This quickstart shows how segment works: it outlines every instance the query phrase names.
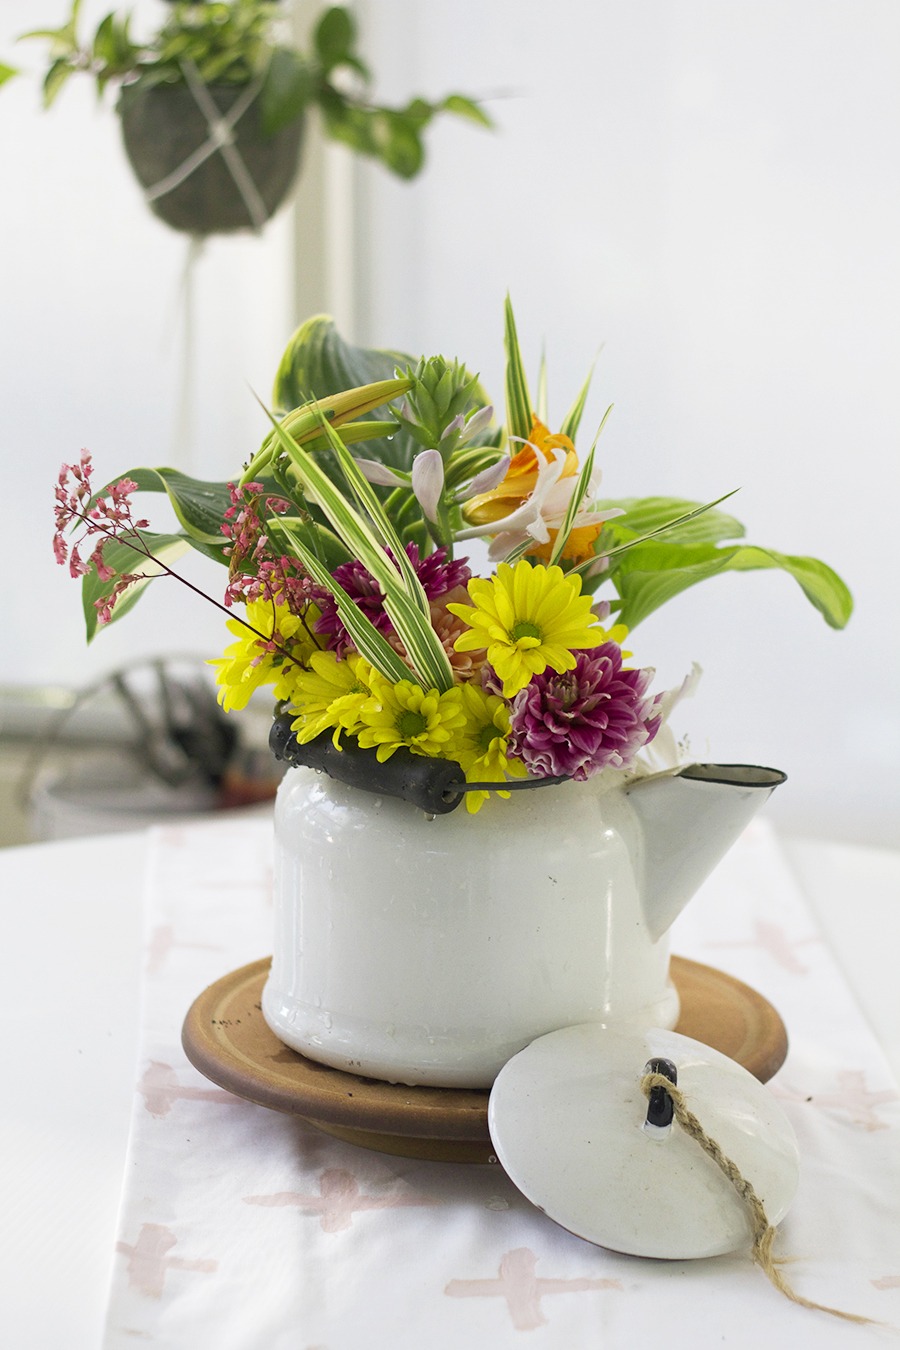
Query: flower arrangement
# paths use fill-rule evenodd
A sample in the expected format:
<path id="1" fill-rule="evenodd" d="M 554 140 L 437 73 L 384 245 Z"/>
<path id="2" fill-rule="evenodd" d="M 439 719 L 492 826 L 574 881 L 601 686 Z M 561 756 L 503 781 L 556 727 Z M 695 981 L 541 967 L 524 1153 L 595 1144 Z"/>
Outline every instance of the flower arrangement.
<path id="1" fill-rule="evenodd" d="M 628 633 L 654 609 L 691 585 L 721 571 L 778 567 L 791 575 L 833 628 L 846 625 L 853 605 L 844 583 L 822 562 L 743 544 L 743 527 L 719 506 L 666 498 L 603 500 L 596 451 L 608 410 L 586 454 L 575 449 L 591 379 L 586 380 L 556 433 L 549 430 L 544 371 L 536 400 L 525 375 L 512 307 L 506 302 L 506 419 L 500 428 L 478 380 L 460 362 L 361 350 L 343 343 L 326 317 L 312 319 L 293 336 L 278 372 L 270 431 L 235 483 L 200 483 L 172 469 L 137 469 L 95 493 L 89 455 L 62 470 L 56 489 L 56 556 L 82 583 L 88 636 L 129 610 L 154 575 L 176 576 L 171 563 L 192 547 L 229 569 L 222 601 L 234 642 L 213 662 L 224 708 L 241 709 L 258 689 L 268 689 L 300 745 L 327 740 L 338 752 L 355 745 L 382 763 L 399 754 L 458 765 L 469 812 L 521 785 L 634 769 L 639 755 L 654 740 L 682 689 L 652 694 L 653 670 L 629 664 Z M 132 497 L 138 490 L 167 493 L 182 529 L 157 535 L 133 514 Z M 474 539 L 487 543 L 490 573 L 479 577 L 455 548 Z"/>

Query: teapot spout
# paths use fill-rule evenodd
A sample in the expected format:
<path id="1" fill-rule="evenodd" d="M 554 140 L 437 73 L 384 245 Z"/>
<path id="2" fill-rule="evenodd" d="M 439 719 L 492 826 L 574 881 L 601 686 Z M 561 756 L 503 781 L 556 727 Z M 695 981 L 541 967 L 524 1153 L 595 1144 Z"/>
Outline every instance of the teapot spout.
<path id="1" fill-rule="evenodd" d="M 646 922 L 654 941 L 665 933 L 686 904 L 777 786 L 784 782 L 787 774 L 775 769 L 746 765 L 692 764 L 673 774 L 662 774 L 636 780 L 625 790 L 641 825 L 642 841 L 638 866 L 640 891 Z"/>

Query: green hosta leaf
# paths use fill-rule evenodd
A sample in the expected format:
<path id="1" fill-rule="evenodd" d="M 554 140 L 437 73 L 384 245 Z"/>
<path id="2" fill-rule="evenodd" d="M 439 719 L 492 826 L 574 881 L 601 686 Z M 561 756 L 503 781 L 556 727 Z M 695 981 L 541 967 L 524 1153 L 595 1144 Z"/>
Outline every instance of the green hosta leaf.
<path id="1" fill-rule="evenodd" d="M 119 574 L 138 573 L 143 575 L 143 579 L 136 582 L 121 595 L 112 612 L 112 622 L 116 621 L 133 608 L 151 580 L 163 572 L 162 564 L 169 566 L 191 548 L 190 541 L 182 536 L 142 532 L 141 538 L 159 562 L 152 562 L 129 545 L 119 542 L 111 542 L 104 548 L 104 561 L 115 570 L 118 576 L 109 582 L 102 582 L 93 568 L 82 580 L 82 601 L 86 627 L 87 640 L 91 642 L 99 627 L 94 601 L 108 598 L 114 588 Z"/>
<path id="2" fill-rule="evenodd" d="M 227 543 L 221 528 L 231 501 L 228 484 L 194 479 L 175 469 L 163 467 L 157 469 L 139 468 L 120 475 L 112 482 L 117 482 L 124 478 L 132 479 L 141 491 L 163 492 L 167 494 L 179 521 L 191 540 L 223 549 Z M 93 500 L 111 487 L 110 482 Z"/>
<path id="3" fill-rule="evenodd" d="M 510 437 L 527 438 L 531 430 L 533 407 L 521 355 L 511 301 L 507 295 L 505 306 L 506 389 L 507 415 L 507 430 Z"/>
<path id="4" fill-rule="evenodd" d="M 826 564 L 818 559 L 806 556 L 788 555 L 754 546 L 737 548 L 728 564 L 729 570 L 742 571 L 772 568 L 779 568 L 787 572 L 799 585 L 808 599 L 832 628 L 841 629 L 849 622 L 853 608 L 852 595 L 843 580 Z"/>
<path id="5" fill-rule="evenodd" d="M 397 367 L 414 364 L 412 358 L 402 353 L 355 347 L 343 341 L 329 315 L 317 315 L 304 322 L 291 337 L 283 354 L 274 382 L 273 397 L 276 407 L 282 411 L 296 407 L 313 398 L 319 399 L 349 389 L 393 378 Z"/>
<path id="6" fill-rule="evenodd" d="M 848 622 L 852 609 L 852 599 L 846 585 L 825 563 L 813 558 L 786 555 L 753 546 L 717 547 L 714 543 L 682 544 L 667 542 L 650 542 L 637 545 L 623 554 L 614 569 L 608 575 L 622 600 L 617 617 L 632 629 L 651 613 L 683 590 L 720 572 L 780 568 L 793 577 L 830 626 L 841 629 Z"/>
<path id="7" fill-rule="evenodd" d="M 746 529 L 737 519 L 712 507 L 704 508 L 702 503 L 685 499 L 665 497 L 651 497 L 610 500 L 599 502 L 599 508 L 618 507 L 626 513 L 604 526 L 604 546 L 614 547 L 634 539 L 646 536 L 680 518 L 693 517 L 667 530 L 667 540 L 688 543 L 715 542 L 743 538 Z"/>
<path id="8" fill-rule="evenodd" d="M 412 358 L 403 353 L 355 347 L 343 341 L 329 316 L 319 315 L 310 319 L 298 328 L 288 343 L 277 372 L 273 392 L 274 404 L 281 410 L 294 408 L 312 398 L 319 399 L 350 389 L 393 378 L 395 371 L 415 364 Z M 400 430 L 390 439 L 378 439 L 367 448 L 367 456 L 392 467 L 409 471 L 418 446 L 409 434 Z"/>
<path id="9" fill-rule="evenodd" d="M 626 536 L 623 542 L 614 547 L 610 547 L 607 540 L 603 540 L 602 554 L 608 558 L 613 558 L 632 549 L 638 544 L 665 534 L 669 543 L 677 536 L 677 530 L 688 525 L 735 494 L 738 490 L 735 489 L 712 502 L 700 505 L 680 516 L 667 520 L 655 528 L 647 531 L 643 534 Z"/>

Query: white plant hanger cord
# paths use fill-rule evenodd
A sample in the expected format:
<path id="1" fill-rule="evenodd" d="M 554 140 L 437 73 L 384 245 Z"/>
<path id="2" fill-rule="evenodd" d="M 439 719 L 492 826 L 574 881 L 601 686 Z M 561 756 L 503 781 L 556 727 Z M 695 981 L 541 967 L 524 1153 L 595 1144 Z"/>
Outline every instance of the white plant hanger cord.
<path id="1" fill-rule="evenodd" d="M 251 175 L 234 142 L 234 127 L 255 101 L 262 87 L 262 80 L 258 79 L 248 86 L 242 95 L 223 116 L 202 81 L 195 65 L 188 60 L 180 64 L 186 83 L 201 113 L 206 120 L 210 135 L 182 164 L 145 191 L 145 199 L 149 204 L 174 190 L 215 153 L 220 151 L 248 212 L 253 230 L 258 233 L 266 223 L 268 213 Z"/>
<path id="2" fill-rule="evenodd" d="M 206 247 L 205 236 L 193 234 L 189 236 L 184 263 L 176 297 L 176 314 L 173 319 L 177 326 L 177 313 L 180 313 L 182 333 L 182 357 L 179 363 L 178 387 L 172 449 L 172 454 L 176 464 L 186 472 L 195 469 L 193 450 L 193 437 L 195 404 L 194 393 L 196 369 L 196 269 Z M 168 347 L 168 335 L 164 334 L 164 345 Z"/>
<path id="3" fill-rule="evenodd" d="M 254 232 L 260 233 L 268 217 L 266 208 L 243 158 L 234 143 L 234 128 L 259 95 L 263 82 L 258 79 L 249 85 L 226 113 L 221 113 L 200 77 L 194 62 L 186 61 L 180 64 L 186 83 L 207 125 L 209 137 L 176 168 L 144 192 L 145 201 L 149 204 L 175 190 L 219 150 L 243 201 Z M 179 306 L 182 315 L 183 345 L 173 442 L 173 454 L 178 465 L 187 471 L 192 467 L 193 393 L 195 370 L 195 282 L 196 268 L 205 248 L 205 236 L 191 233 L 179 288 Z"/>

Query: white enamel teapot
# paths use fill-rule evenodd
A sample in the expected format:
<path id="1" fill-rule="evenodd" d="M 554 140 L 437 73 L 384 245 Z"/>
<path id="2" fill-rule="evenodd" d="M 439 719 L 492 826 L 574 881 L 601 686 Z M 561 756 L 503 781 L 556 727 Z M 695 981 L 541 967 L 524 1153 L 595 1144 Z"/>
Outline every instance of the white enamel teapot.
<path id="1" fill-rule="evenodd" d="M 564 1027 L 591 1022 L 613 1027 L 672 1028 L 679 1017 L 678 995 L 668 976 L 668 929 L 685 904 L 785 775 L 755 766 L 696 764 L 672 773 L 630 779 L 609 770 L 585 782 L 567 781 L 488 802 L 477 815 L 450 807 L 459 801 L 438 782 L 437 813 L 387 792 L 404 791 L 402 763 L 388 762 L 384 790 L 360 787 L 373 756 L 350 746 L 338 753 L 327 743 L 321 763 L 288 769 L 276 799 L 275 945 L 262 1005 L 266 1022 L 281 1040 L 310 1059 L 347 1071 L 393 1082 L 467 1088 L 489 1087 L 507 1060 L 538 1037 Z M 411 772 L 442 762 L 420 759 Z"/>

